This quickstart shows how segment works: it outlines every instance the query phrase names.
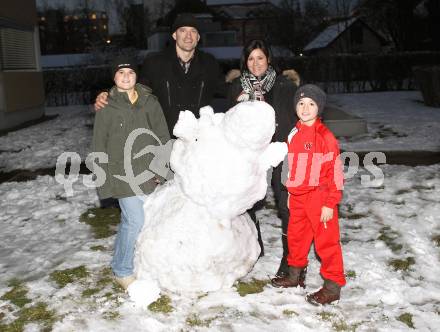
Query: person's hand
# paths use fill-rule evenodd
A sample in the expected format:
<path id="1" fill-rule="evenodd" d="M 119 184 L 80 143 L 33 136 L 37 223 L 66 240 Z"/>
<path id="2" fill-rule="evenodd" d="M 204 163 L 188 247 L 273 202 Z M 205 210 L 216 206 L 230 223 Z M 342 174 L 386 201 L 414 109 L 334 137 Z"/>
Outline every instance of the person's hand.
<path id="1" fill-rule="evenodd" d="M 334 212 L 332 208 L 329 208 L 325 206 L 322 207 L 322 208 L 320 220 L 321 222 L 325 223 L 329 221 L 333 218 L 333 214 Z"/>
<path id="2" fill-rule="evenodd" d="M 98 111 L 105 107 L 108 103 L 107 98 L 108 100 L 108 93 L 106 92 L 101 92 L 97 97 L 95 101 L 94 107 L 95 111 Z"/>
<path id="3" fill-rule="evenodd" d="M 236 69 L 231 69 L 225 76 L 225 82 L 227 83 L 231 83 L 235 78 L 240 77 L 241 73 L 240 70 Z"/>

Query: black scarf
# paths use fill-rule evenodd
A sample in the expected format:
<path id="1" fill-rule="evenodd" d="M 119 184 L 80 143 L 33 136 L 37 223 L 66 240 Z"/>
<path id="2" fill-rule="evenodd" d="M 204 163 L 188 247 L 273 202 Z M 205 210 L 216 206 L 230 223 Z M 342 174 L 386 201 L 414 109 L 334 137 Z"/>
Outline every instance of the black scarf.
<path id="1" fill-rule="evenodd" d="M 275 82 L 276 77 L 276 73 L 272 66 L 269 66 L 265 74 L 259 77 L 255 76 L 247 70 L 244 70 L 240 77 L 241 85 L 243 89 L 242 93 L 238 96 L 237 101 L 258 100 L 263 101 L 265 100 L 264 96 L 273 86 Z"/>

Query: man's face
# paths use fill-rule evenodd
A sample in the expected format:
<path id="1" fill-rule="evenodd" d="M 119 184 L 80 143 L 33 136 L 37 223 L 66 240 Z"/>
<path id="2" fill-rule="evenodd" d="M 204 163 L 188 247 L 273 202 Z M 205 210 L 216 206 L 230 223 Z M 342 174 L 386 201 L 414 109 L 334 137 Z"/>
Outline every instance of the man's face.
<path id="1" fill-rule="evenodd" d="M 200 36 L 197 30 L 193 27 L 188 27 L 184 26 L 179 28 L 173 33 L 173 37 L 176 42 L 176 46 L 182 50 L 183 51 L 190 52 L 194 50 L 195 49 L 200 38 Z"/>

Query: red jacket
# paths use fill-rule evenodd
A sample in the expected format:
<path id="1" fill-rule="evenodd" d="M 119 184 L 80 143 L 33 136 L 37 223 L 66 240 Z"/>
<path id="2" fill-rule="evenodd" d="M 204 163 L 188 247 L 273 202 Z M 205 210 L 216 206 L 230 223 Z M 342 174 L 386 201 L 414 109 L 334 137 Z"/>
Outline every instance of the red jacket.
<path id="1" fill-rule="evenodd" d="M 289 178 L 285 184 L 290 194 L 297 195 L 301 195 L 316 189 L 318 187 L 322 190 L 328 190 L 329 194 L 326 199 L 323 205 L 330 208 L 334 208 L 340 201 L 342 197 L 343 181 L 343 173 L 342 166 L 339 156 L 340 152 L 337 140 L 329 129 L 318 118 L 312 126 L 305 126 L 299 120 L 289 136 L 288 142 Z"/>

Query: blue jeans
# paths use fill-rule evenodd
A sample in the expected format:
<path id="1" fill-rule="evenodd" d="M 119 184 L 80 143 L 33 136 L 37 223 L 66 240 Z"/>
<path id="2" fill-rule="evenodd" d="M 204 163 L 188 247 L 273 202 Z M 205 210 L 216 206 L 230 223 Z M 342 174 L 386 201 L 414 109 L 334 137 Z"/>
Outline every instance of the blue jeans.
<path id="1" fill-rule="evenodd" d="M 121 218 L 115 242 L 114 252 L 114 256 L 111 264 L 113 272 L 117 277 L 125 277 L 133 274 L 133 262 L 135 246 L 138 236 L 144 224 L 144 212 L 143 210 L 144 196 L 133 196 L 119 199 L 118 200 L 121 211 Z"/>

